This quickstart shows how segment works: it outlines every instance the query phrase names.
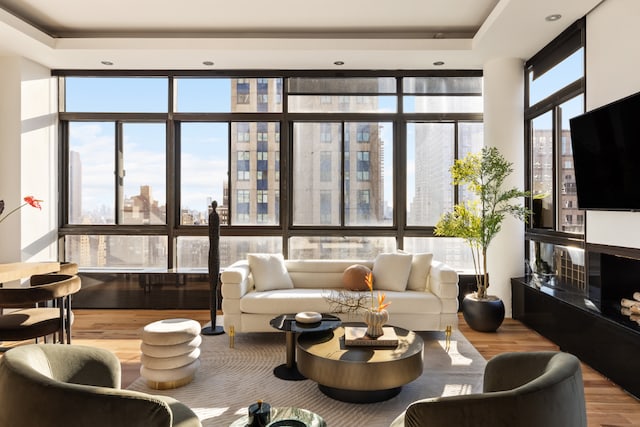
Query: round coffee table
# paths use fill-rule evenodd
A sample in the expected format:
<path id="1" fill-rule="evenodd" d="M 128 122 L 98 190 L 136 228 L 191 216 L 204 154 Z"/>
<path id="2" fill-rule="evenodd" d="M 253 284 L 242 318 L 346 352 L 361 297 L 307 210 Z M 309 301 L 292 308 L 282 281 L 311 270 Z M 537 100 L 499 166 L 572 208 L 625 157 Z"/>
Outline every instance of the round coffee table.
<path id="1" fill-rule="evenodd" d="M 302 335 L 298 338 L 298 361 L 297 365 L 300 372 L 308 378 L 317 382 L 320 390 L 327 395 L 337 400 L 355 403 L 366 403 L 386 400 L 398 394 L 402 386 L 418 378 L 423 372 L 423 339 L 413 332 L 399 327 L 393 327 L 399 339 L 397 347 L 380 347 L 346 346 L 344 340 L 344 326 L 360 326 L 355 324 L 346 324 L 335 329 L 332 334 L 323 339 L 318 337 Z"/>
<path id="2" fill-rule="evenodd" d="M 309 324 L 300 323 L 295 320 L 295 314 L 283 314 L 273 318 L 270 322 L 271 326 L 286 333 L 286 363 L 278 366 L 273 371 L 275 376 L 281 379 L 295 381 L 307 379 L 299 371 L 296 364 L 296 349 L 295 345 L 296 333 L 302 334 L 305 333 L 322 333 L 336 328 L 342 323 L 339 317 L 329 314 L 323 314 L 320 322 Z"/>
<path id="3" fill-rule="evenodd" d="M 323 418 L 319 415 L 306 409 L 291 407 L 285 407 L 281 408 L 271 408 L 271 420 L 267 427 L 286 426 L 295 426 L 298 422 L 300 426 L 311 427 L 326 427 L 326 424 Z M 248 422 L 248 414 L 231 423 L 230 427 L 246 427 Z"/>

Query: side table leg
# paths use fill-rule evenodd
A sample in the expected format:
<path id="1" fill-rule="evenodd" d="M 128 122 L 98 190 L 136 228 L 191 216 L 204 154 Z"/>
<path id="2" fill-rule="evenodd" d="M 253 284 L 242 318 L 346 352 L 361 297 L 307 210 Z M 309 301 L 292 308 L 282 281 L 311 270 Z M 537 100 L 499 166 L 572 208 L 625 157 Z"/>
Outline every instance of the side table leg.
<path id="1" fill-rule="evenodd" d="M 291 331 L 285 331 L 286 345 L 286 363 L 278 366 L 273 371 L 275 376 L 284 380 L 295 381 L 304 380 L 307 378 L 298 371 L 296 364 L 295 357 L 296 346 L 295 348 L 296 334 Z"/>
<path id="2" fill-rule="evenodd" d="M 286 367 L 290 369 L 296 367 L 295 354 L 295 333 L 291 331 L 286 331 L 285 336 L 286 334 Z"/>

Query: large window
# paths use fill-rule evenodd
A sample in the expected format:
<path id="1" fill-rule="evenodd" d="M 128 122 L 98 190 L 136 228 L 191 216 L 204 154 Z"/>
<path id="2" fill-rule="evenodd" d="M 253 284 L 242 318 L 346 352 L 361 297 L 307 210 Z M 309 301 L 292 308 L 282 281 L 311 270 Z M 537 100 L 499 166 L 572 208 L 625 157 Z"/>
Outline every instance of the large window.
<path id="1" fill-rule="evenodd" d="M 584 249 L 576 247 L 584 245 L 585 213 L 578 207 L 569 120 L 584 112 L 585 74 L 585 23 L 584 18 L 571 26 L 556 39 L 527 62 L 525 72 L 526 95 L 525 126 L 527 130 L 528 188 L 532 194 L 528 204 L 534 213 L 527 226 L 525 251 L 529 267 L 536 273 L 553 274 L 562 282 L 578 280 L 584 283 Z M 560 258 L 553 255 L 554 261 L 542 266 L 540 248 L 552 248 L 559 244 L 570 247 L 572 256 L 571 269 L 561 268 Z"/>
<path id="2" fill-rule="evenodd" d="M 529 186 L 532 196 L 530 204 L 534 214 L 529 226 L 530 230 L 579 235 L 584 234 L 584 213 L 577 204 L 569 119 L 584 112 L 584 21 L 578 21 L 546 48 L 532 58 L 526 65 L 527 98 L 528 102 L 525 113 L 528 132 Z"/>
<path id="3" fill-rule="evenodd" d="M 180 124 L 180 193 L 181 225 L 201 225 L 208 224 L 209 207 L 214 199 L 220 206 L 219 211 L 226 206 L 223 202 L 227 190 L 226 186 L 228 174 L 229 126 L 225 123 L 191 122 Z M 227 215 L 221 215 L 221 224 L 228 224 Z"/>
<path id="4" fill-rule="evenodd" d="M 332 224 L 338 226 L 354 226 L 358 225 L 377 226 L 392 225 L 392 218 L 389 213 L 393 211 L 394 194 L 393 189 L 393 124 L 384 122 L 362 123 L 340 122 L 331 124 L 331 133 L 337 135 L 330 144 L 323 142 L 321 136 L 330 124 L 324 123 L 293 123 L 293 166 L 293 225 L 309 225 Z M 329 196 L 333 207 L 331 219 L 327 215 L 327 209 L 321 209 L 322 203 L 327 203 Z M 367 135 L 366 141 L 361 139 L 356 146 L 342 142 L 355 140 L 354 135 Z M 365 192 L 370 198 L 366 203 L 362 203 L 362 196 Z"/>
<path id="5" fill-rule="evenodd" d="M 62 81 L 60 119 L 63 178 L 61 192 L 64 205 L 60 234 L 64 240 L 65 260 L 78 262 L 82 268 L 107 269 L 133 268 L 156 269 L 205 268 L 208 250 L 207 225 L 214 200 L 221 220 L 222 267 L 253 252 L 282 252 L 289 257 L 343 257 L 368 258 L 397 249 L 430 250 L 442 254 L 441 259 L 459 269 L 471 268 L 471 262 L 459 254 L 469 251 L 462 240 L 433 237 L 433 226 L 440 215 L 465 194 L 456 194 L 447 171 L 455 159 L 482 147 L 482 77 L 478 71 L 443 73 L 353 72 L 346 75 L 262 72 L 249 73 L 218 72 L 213 76 L 152 72 L 122 75 L 57 71 Z M 566 178 L 562 186 L 571 192 L 571 178 Z M 570 224 L 580 224 L 579 216 L 572 215 Z"/>
<path id="6" fill-rule="evenodd" d="M 168 77 L 138 77 L 134 78 L 122 77 L 104 77 L 100 78 L 86 77 L 69 77 L 65 79 L 64 108 L 65 112 L 124 113 L 167 113 L 168 85 Z"/>
<path id="7" fill-rule="evenodd" d="M 116 180 L 114 176 L 116 169 L 116 122 L 68 122 L 68 129 L 68 179 L 69 183 L 68 210 L 68 224 L 115 224 Z"/>
<path id="8" fill-rule="evenodd" d="M 408 226 L 435 226 L 442 213 L 453 209 L 456 196 L 449 170 L 455 158 L 461 158 L 471 152 L 477 152 L 481 150 L 483 143 L 483 124 L 478 122 L 472 122 L 452 121 L 451 123 L 432 122 L 424 123 L 409 123 L 406 128 L 407 142 L 406 160 L 407 164 L 406 184 L 407 194 L 407 213 L 406 221 Z M 458 200 L 464 200 L 475 196 L 466 194 L 466 187 L 458 187 Z"/>
<path id="9" fill-rule="evenodd" d="M 164 123 L 135 123 L 115 121 L 111 122 L 69 122 L 68 178 L 69 186 L 68 218 L 70 224 L 166 224 L 166 128 Z"/>

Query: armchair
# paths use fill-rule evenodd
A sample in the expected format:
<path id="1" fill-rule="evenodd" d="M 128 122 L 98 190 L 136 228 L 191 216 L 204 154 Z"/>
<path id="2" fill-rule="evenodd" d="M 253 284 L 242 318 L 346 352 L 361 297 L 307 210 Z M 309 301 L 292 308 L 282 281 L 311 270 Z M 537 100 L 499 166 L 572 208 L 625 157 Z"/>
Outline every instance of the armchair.
<path id="1" fill-rule="evenodd" d="M 9 349 L 0 360 L 0 399 L 3 408 L 0 412 L 0 427 L 20 426 L 25 427 L 105 427 L 109 426 L 182 427 L 202 427 L 199 419 L 187 406 L 169 397 L 153 395 L 120 389 L 121 381 L 120 363 L 116 356 L 108 350 L 85 346 L 49 344 L 29 344 Z"/>
<path id="2" fill-rule="evenodd" d="M 587 425 L 585 401 L 580 361 L 573 355 L 561 352 L 518 352 L 498 354 L 487 363 L 484 374 L 483 393 L 477 394 L 430 398 L 411 403 L 405 412 L 395 419 L 390 427 L 416 427 L 420 426 L 439 427 L 449 426 L 488 427 L 514 426 L 525 427 L 582 427 Z"/>

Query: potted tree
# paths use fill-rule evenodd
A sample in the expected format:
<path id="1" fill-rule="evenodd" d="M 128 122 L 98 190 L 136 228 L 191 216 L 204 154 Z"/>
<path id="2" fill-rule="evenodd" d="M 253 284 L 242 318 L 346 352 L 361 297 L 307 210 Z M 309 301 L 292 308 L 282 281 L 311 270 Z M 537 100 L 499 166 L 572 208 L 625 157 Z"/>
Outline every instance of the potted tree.
<path id="1" fill-rule="evenodd" d="M 487 270 L 487 251 L 490 243 L 500 231 L 503 220 L 509 215 L 526 222 L 531 212 L 516 200 L 528 196 L 529 193 L 515 188 L 503 188 L 505 179 L 513 172 L 512 163 L 508 162 L 496 147 L 485 147 L 478 153 L 470 153 L 462 159 L 456 160 L 450 170 L 454 186 L 464 186 L 476 197 L 470 200 L 464 200 L 454 206 L 452 211 L 443 214 L 437 224 L 435 230 L 435 235 L 463 238 L 471 248 L 476 276 L 477 291 L 465 296 L 462 305 L 463 316 L 470 327 L 476 330 L 490 332 L 495 331 L 503 321 L 505 313 L 503 302 L 498 297 L 486 294 L 489 284 L 489 274 Z"/>

